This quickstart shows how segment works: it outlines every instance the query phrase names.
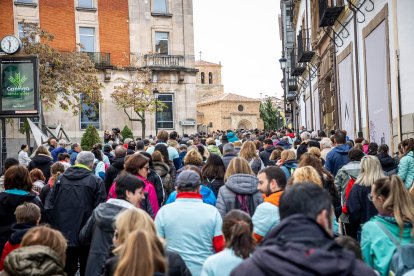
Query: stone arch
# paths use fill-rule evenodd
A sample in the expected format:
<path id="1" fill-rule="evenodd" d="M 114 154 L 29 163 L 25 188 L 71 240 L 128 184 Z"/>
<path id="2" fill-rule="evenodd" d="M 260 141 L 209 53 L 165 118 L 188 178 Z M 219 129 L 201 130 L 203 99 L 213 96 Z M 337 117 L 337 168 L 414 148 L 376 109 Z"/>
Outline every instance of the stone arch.
<path id="1" fill-rule="evenodd" d="M 239 121 L 238 126 L 237 128 L 240 129 L 252 129 L 252 124 L 249 120 L 245 119 L 243 119 Z"/>

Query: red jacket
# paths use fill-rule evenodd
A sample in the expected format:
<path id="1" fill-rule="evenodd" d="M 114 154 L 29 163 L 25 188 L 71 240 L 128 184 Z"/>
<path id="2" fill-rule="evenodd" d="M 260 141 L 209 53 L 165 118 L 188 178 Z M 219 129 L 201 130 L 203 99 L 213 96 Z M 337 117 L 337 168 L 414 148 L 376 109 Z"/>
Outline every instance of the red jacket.
<path id="1" fill-rule="evenodd" d="M 3 249 L 3 250 L 0 261 L 0 270 L 1 272 L 4 268 L 4 261 L 6 257 L 7 257 L 9 253 L 16 249 L 20 248 L 20 244 L 21 243 L 12 245 L 8 240 Z"/>

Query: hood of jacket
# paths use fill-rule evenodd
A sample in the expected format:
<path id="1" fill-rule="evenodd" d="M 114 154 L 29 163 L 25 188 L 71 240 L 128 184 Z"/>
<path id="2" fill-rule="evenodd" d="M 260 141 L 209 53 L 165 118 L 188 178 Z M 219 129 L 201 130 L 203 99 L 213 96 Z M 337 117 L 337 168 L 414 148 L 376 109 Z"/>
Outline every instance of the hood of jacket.
<path id="1" fill-rule="evenodd" d="M 297 214 L 284 219 L 281 223 L 268 234 L 263 242 L 262 246 L 253 254 L 252 259 L 257 266 L 268 275 L 352 275 L 356 261 L 354 254 L 343 249 L 339 246 L 335 244 L 334 240 L 313 220 L 301 214 Z"/>
<path id="2" fill-rule="evenodd" d="M 103 230 L 106 231 L 113 231 L 113 227 L 114 217 L 123 210 L 126 206 L 133 205 L 128 202 L 124 200 L 120 199 L 109 199 L 111 200 L 105 203 L 101 203 L 95 210 L 96 220 L 96 224 L 98 228 Z"/>
<path id="3" fill-rule="evenodd" d="M 35 199 L 37 195 L 32 192 L 26 195 L 17 195 L 5 192 L 1 192 L 3 193 L 0 193 L 0 206 L 5 206 L 2 208 L 7 209 L 13 209 L 13 210 L 18 206 L 24 202 L 33 202 Z"/>
<path id="4" fill-rule="evenodd" d="M 115 157 L 113 163 L 110 165 L 112 166 L 118 169 L 118 170 L 122 170 L 124 167 L 125 160 L 125 156 L 121 157 Z"/>
<path id="5" fill-rule="evenodd" d="M 64 266 L 62 262 L 56 252 L 48 247 L 40 245 L 36 245 L 32 246 L 29 246 L 17 249 L 11 252 L 6 259 L 4 263 L 4 267 L 6 272 L 11 275 L 66 275 L 64 271 Z"/>
<path id="6" fill-rule="evenodd" d="M 53 161 L 52 157 L 47 156 L 47 155 L 40 154 L 35 156 L 34 156 L 32 160 L 34 162 L 37 164 L 41 165 L 42 164 L 46 164 L 52 161 Z"/>
<path id="7" fill-rule="evenodd" d="M 9 242 L 13 245 L 20 244 L 22 240 L 23 237 L 29 229 L 36 226 L 36 224 L 34 223 L 24 223 L 20 224 L 14 224 L 11 228 L 11 229 L 13 232 L 11 236 L 10 237 Z"/>
<path id="8" fill-rule="evenodd" d="M 376 155 L 380 162 L 383 169 L 391 169 L 397 167 L 395 160 L 390 156 L 388 154 L 382 153 Z"/>
<path id="9" fill-rule="evenodd" d="M 229 132 L 227 135 L 228 140 L 229 142 L 233 142 L 238 141 L 238 139 L 236 135 L 232 132 Z"/>
<path id="10" fill-rule="evenodd" d="M 275 151 L 275 147 L 272 145 L 267 147 L 266 147 L 265 151 L 271 154 L 273 151 L 274 149 Z"/>
<path id="11" fill-rule="evenodd" d="M 259 191 L 257 189 L 258 181 L 257 177 L 252 175 L 246 174 L 236 174 L 231 176 L 230 176 L 225 184 L 227 188 L 228 188 L 232 191 L 239 194 L 245 194 L 250 195 L 255 193 Z"/>
<path id="12" fill-rule="evenodd" d="M 350 149 L 350 147 L 349 146 L 345 144 L 340 144 L 342 145 L 339 145 L 333 148 L 332 151 L 339 154 L 344 155 L 348 155 L 348 153 Z"/>
<path id="13" fill-rule="evenodd" d="M 153 162 L 153 167 L 155 171 L 159 176 L 163 177 L 169 173 L 170 169 L 170 168 L 166 163 L 160 162 Z"/>
<path id="14" fill-rule="evenodd" d="M 287 160 L 283 163 L 283 167 L 284 166 L 290 170 L 291 169 L 296 169 L 298 164 L 296 160 Z"/>
<path id="15" fill-rule="evenodd" d="M 207 146 L 208 151 L 215 154 L 221 155 L 220 149 L 218 147 L 214 145 L 211 145 Z"/>
<path id="16" fill-rule="evenodd" d="M 355 179 L 359 176 L 361 168 L 360 161 L 352 161 L 342 167 L 341 170 L 342 170 L 348 175 Z"/>
<path id="17" fill-rule="evenodd" d="M 63 177 L 67 178 L 71 180 L 78 180 L 82 179 L 91 175 L 93 175 L 93 173 L 92 171 L 82 167 L 72 166 L 67 169 L 63 175 Z"/>

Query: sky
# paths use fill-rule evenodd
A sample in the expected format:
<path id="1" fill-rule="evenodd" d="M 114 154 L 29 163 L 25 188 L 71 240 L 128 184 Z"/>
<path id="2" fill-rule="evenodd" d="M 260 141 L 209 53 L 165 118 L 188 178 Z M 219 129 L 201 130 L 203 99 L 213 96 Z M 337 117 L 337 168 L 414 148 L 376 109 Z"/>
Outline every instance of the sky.
<path id="1" fill-rule="evenodd" d="M 282 54 L 282 47 L 279 34 L 278 17 L 280 10 L 279 0 L 262 0 L 258 1 L 244 0 L 193 0 L 195 48 L 196 61 L 200 58 L 199 52 L 202 51 L 202 60 L 217 63 L 221 61 L 222 66 L 222 79 L 225 93 L 233 93 L 255 98 L 259 98 L 262 92 L 262 97 L 269 96 L 282 96 L 282 90 L 280 82 L 282 78 L 282 72 L 278 61 Z"/>

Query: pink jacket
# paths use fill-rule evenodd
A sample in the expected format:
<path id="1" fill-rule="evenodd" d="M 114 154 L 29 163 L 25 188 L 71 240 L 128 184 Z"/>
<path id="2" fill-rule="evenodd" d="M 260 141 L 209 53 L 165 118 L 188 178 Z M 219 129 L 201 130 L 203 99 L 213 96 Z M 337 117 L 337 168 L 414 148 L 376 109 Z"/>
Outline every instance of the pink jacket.
<path id="1" fill-rule="evenodd" d="M 149 201 L 150 203 L 155 217 L 159 209 L 158 201 L 157 198 L 156 191 L 153 184 L 148 180 L 144 178 L 139 175 L 136 176 L 143 181 L 144 181 L 145 185 L 144 192 L 147 192 L 148 194 Z M 114 182 L 109 190 L 107 200 L 111 198 L 117 198 L 115 190 L 116 186 L 116 182 Z"/>

